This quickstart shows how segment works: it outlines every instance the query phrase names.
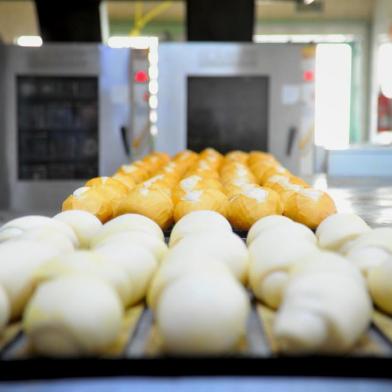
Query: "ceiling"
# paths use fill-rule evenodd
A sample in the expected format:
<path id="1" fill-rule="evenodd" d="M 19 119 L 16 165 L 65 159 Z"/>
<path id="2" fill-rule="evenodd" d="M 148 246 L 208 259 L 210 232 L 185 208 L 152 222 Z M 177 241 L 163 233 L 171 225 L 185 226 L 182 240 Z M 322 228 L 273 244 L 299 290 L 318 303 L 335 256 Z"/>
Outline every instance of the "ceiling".
<path id="1" fill-rule="evenodd" d="M 262 20 L 281 19 L 294 19 L 294 20 L 307 18 L 318 19 L 339 19 L 362 20 L 370 20 L 372 13 L 375 0 L 324 0 L 324 8 L 322 13 L 306 12 L 297 12 L 295 1 L 283 0 L 259 0 L 256 2 L 257 12 L 257 19 Z M 135 6 L 134 2 L 126 1 L 115 1 L 107 1 L 109 14 L 110 18 L 121 20 L 133 18 L 134 14 Z M 184 2 L 180 1 L 173 1 L 169 9 L 160 14 L 158 19 L 163 20 L 184 20 L 185 16 L 185 9 Z M 148 1 L 142 2 L 144 11 L 146 12 L 157 6 L 155 2 Z"/>
<path id="2" fill-rule="evenodd" d="M 370 20 L 372 16 L 374 4 L 376 0 L 324 0 L 324 9 L 322 13 L 306 12 L 297 12 L 294 1 L 286 0 L 257 0 L 257 19 L 261 21 L 272 21 L 277 20 L 282 21 L 311 20 L 315 21 L 320 20 Z M 0 0 L 0 39 L 6 42 L 12 42 L 14 38 L 20 35 L 33 35 L 38 34 L 38 27 L 35 12 L 34 1 L 30 0 Z M 135 1 L 115 1 L 111 0 L 106 2 L 110 21 L 128 21 L 134 19 L 135 7 Z M 172 1 L 170 7 L 157 16 L 154 20 L 170 21 L 183 23 L 185 19 L 185 3 L 182 1 Z M 153 1 L 142 2 L 144 14 L 162 2 Z"/>

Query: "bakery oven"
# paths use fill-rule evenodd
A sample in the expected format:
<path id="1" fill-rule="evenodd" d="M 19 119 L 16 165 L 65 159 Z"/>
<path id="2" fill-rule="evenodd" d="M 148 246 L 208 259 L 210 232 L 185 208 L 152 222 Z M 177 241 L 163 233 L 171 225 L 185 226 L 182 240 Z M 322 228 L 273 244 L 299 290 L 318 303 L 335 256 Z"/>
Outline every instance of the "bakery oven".
<path id="1" fill-rule="evenodd" d="M 2 205 L 11 210 L 33 210 L 58 209 L 62 199 L 89 178 L 99 175 L 109 175 L 129 159 L 131 137 L 130 133 L 133 79 L 132 74 L 132 57 L 137 57 L 139 64 L 144 55 L 132 56 L 136 53 L 130 49 L 115 49 L 98 45 L 49 44 L 39 48 L 25 48 L 13 46 L 0 47 L 0 85 L 1 121 L 0 183 L 2 187 Z M 142 108 L 138 109 L 143 113 L 148 121 L 148 113 Z"/>
<path id="2" fill-rule="evenodd" d="M 270 151 L 286 166 L 294 172 L 302 175 L 311 173 L 313 165 L 314 89 L 314 48 L 302 45 L 286 44 L 188 43 L 162 43 L 159 48 L 159 77 L 157 132 L 157 149 L 175 153 L 187 147 L 198 151 L 208 146 L 214 147 L 223 152 L 235 149 L 250 150 L 254 149 Z"/>

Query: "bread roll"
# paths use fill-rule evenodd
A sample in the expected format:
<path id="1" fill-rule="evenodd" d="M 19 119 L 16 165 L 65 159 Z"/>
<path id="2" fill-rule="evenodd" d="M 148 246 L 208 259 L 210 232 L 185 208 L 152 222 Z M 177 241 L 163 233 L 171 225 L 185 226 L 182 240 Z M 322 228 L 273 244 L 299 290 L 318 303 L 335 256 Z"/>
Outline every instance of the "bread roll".
<path id="1" fill-rule="evenodd" d="M 155 275 L 148 290 L 147 299 L 148 306 L 152 311 L 156 311 L 157 305 L 164 290 L 172 284 L 178 279 L 186 275 L 203 274 L 210 276 L 216 275 L 218 278 L 225 274 L 231 277 L 233 276 L 226 265 L 212 256 L 204 254 L 203 255 L 191 253 L 185 256 L 182 252 L 171 252 L 170 253 Z"/>
<path id="2" fill-rule="evenodd" d="M 73 229 L 64 223 L 44 216 L 32 216 L 26 216 L 19 218 L 14 219 L 8 222 L 0 227 L 0 243 L 5 241 L 16 237 L 21 235 L 25 232 L 29 230 L 38 228 L 47 227 L 52 230 L 61 233 L 69 238 L 75 248 L 79 245 L 78 239 Z"/>
<path id="3" fill-rule="evenodd" d="M 369 270 L 367 280 L 370 293 L 373 301 L 377 307 L 388 314 L 392 314 L 392 284 L 391 286 L 392 278 L 392 257 L 387 258 L 383 262 Z"/>
<path id="4" fill-rule="evenodd" d="M 38 288 L 30 302 L 25 313 L 23 322 L 24 330 L 34 350 L 38 353 L 46 356 L 65 357 L 86 356 L 102 354 L 112 345 L 120 332 L 123 313 L 119 299 L 113 289 L 100 279 L 86 276 L 74 276 L 63 277 L 44 283 Z"/>
<path id="5" fill-rule="evenodd" d="M 166 191 L 156 188 L 156 189 L 141 187 L 137 187 L 129 193 L 128 196 L 123 199 L 119 207 L 119 215 L 131 213 L 141 214 L 153 220 L 163 229 L 169 228 L 173 221 L 173 203 L 170 195 L 168 195 Z"/>
<path id="6" fill-rule="evenodd" d="M 74 252 L 75 248 L 69 237 L 58 231 L 54 230 L 47 226 L 31 229 L 26 231 L 20 236 L 15 238 L 13 241 L 22 241 L 27 240 L 36 242 L 40 244 L 48 244 L 55 248 L 59 253 L 67 253 Z"/>
<path id="7" fill-rule="evenodd" d="M 136 244 L 142 247 L 151 252 L 157 261 L 160 262 L 167 252 L 168 248 L 164 241 L 148 233 L 140 231 L 125 231 L 121 232 L 112 234 L 114 235 L 109 235 L 94 243 L 94 249 L 98 251 L 100 247 L 110 244 L 114 245 L 118 243 L 123 244 Z"/>
<path id="8" fill-rule="evenodd" d="M 256 221 L 265 216 L 279 214 L 283 211 L 279 196 L 277 193 L 269 189 L 260 187 L 255 185 L 244 189 L 241 193 L 233 196 L 229 199 L 228 219 L 235 228 L 239 230 L 249 230 L 250 228 Z"/>
<path id="9" fill-rule="evenodd" d="M 90 243 L 91 239 L 95 236 L 102 227 L 102 224 L 99 219 L 92 214 L 86 211 L 78 210 L 71 210 L 62 212 L 54 216 L 52 219 L 60 221 L 70 226 L 73 230 L 78 238 L 81 248 L 89 248 Z"/>
<path id="10" fill-rule="evenodd" d="M 248 246 L 255 240 L 260 233 L 264 231 L 278 226 L 287 224 L 290 225 L 295 222 L 288 218 L 284 216 L 280 215 L 269 215 L 258 220 L 252 225 L 248 233 L 247 238 L 247 242 Z"/>
<path id="11" fill-rule="evenodd" d="M 10 304 L 6 291 L 4 290 L 2 286 L 0 286 L 0 333 L 3 331 L 7 324 L 10 318 L 11 313 Z"/>
<path id="12" fill-rule="evenodd" d="M 11 316 L 13 320 L 21 315 L 25 305 L 33 292 L 34 284 L 33 276 L 35 271 L 41 264 L 45 263 L 49 260 L 58 255 L 58 250 L 49 244 L 41 243 L 29 240 L 20 240 L 16 241 L 9 241 L 0 245 L 0 285 L 5 291 L 9 300 Z"/>
<path id="13" fill-rule="evenodd" d="M 215 276 L 196 275 L 180 278 L 164 291 L 159 302 L 156 317 L 158 330 L 163 339 L 164 349 L 168 352 L 181 355 L 193 355 L 222 354 L 234 350 L 245 333 L 249 309 L 249 301 L 245 290 L 237 283 L 226 275 L 219 278 Z"/>
<path id="14" fill-rule="evenodd" d="M 298 238 L 298 241 L 309 242 L 316 245 L 317 241 L 315 236 L 313 232 L 306 226 L 298 223 L 292 222 L 281 222 L 281 224 L 273 226 L 264 230 L 260 231 L 256 238 L 251 242 L 250 247 L 257 243 L 259 244 L 256 245 L 260 249 L 269 244 L 269 243 L 278 244 L 284 243 L 286 238 Z"/>
<path id="15" fill-rule="evenodd" d="M 187 193 L 195 190 L 212 189 L 222 190 L 222 187 L 219 181 L 214 179 L 208 178 L 204 178 L 200 176 L 196 175 L 191 175 L 193 176 L 188 176 L 181 180 L 178 184 L 173 190 L 172 197 L 175 204 L 179 202 Z"/>
<path id="16" fill-rule="evenodd" d="M 354 248 L 346 253 L 346 258 L 359 268 L 363 275 L 368 275 L 369 270 L 381 264 L 392 256 L 392 253 L 388 251 L 381 247 L 371 246 L 360 247 Z"/>
<path id="17" fill-rule="evenodd" d="M 151 235 L 163 241 L 164 239 L 164 235 L 162 230 L 157 223 L 156 223 L 151 219 L 145 216 L 138 214 L 124 214 L 106 223 L 91 240 L 90 246 L 95 247 L 99 243 L 112 236 L 112 235 L 127 231 L 141 231 Z"/>
<path id="18" fill-rule="evenodd" d="M 350 272 L 350 268 L 355 269 L 345 259 L 330 263 L 334 257 L 339 257 L 332 254 L 322 255 L 325 262 L 318 262 L 317 259 L 303 265 L 293 276 L 286 288 L 282 305 L 278 311 L 274 326 L 274 333 L 277 339 L 280 350 L 287 353 L 329 353 L 336 354 L 346 352 L 350 350 L 366 330 L 370 322 L 372 309 L 365 285 L 356 278 L 354 273 Z"/>
<path id="19" fill-rule="evenodd" d="M 249 154 L 239 150 L 235 150 L 226 154 L 224 159 L 226 160 L 224 161 L 232 161 L 239 162 L 245 164 L 247 163 L 248 158 Z"/>
<path id="20" fill-rule="evenodd" d="M 271 177 L 279 175 L 280 176 L 285 176 L 289 179 L 291 177 L 291 173 L 285 168 L 282 166 L 278 164 L 279 165 L 274 165 L 266 169 L 262 174 L 263 175 L 259 175 L 259 182 L 262 186 L 263 185 L 268 182 Z"/>
<path id="21" fill-rule="evenodd" d="M 142 182 L 148 179 L 149 175 L 148 171 L 144 168 L 140 166 L 130 164 L 132 165 L 122 165 L 119 169 L 116 174 L 119 174 L 124 175 L 128 177 L 131 177 L 133 181 L 137 184 Z"/>
<path id="22" fill-rule="evenodd" d="M 340 250 L 343 254 L 347 254 L 352 251 L 362 248 L 369 247 L 375 247 L 385 249 L 387 252 L 392 253 L 392 228 L 386 227 L 378 228 L 366 232 L 360 235 L 355 239 L 346 243 Z"/>
<path id="23" fill-rule="evenodd" d="M 128 191 L 133 189 L 136 185 L 136 181 L 130 176 L 120 173 L 116 173 L 116 174 L 112 176 L 112 179 L 117 181 L 124 185 L 127 189 Z"/>
<path id="24" fill-rule="evenodd" d="M 94 215 L 103 223 L 109 220 L 113 217 L 113 208 L 110 201 L 105 197 L 102 193 L 98 192 L 96 188 L 82 187 L 75 190 L 63 203 L 62 207 L 62 211 L 75 210 L 83 210 L 89 212 Z"/>
<path id="25" fill-rule="evenodd" d="M 225 216 L 226 216 L 228 208 L 228 200 L 225 194 L 215 189 L 207 189 L 201 190 L 191 191 L 185 194 L 181 199 L 175 206 L 174 211 L 174 220 L 175 222 L 179 221 L 182 217 L 194 211 L 205 210 L 210 210 L 215 211 Z"/>
<path id="26" fill-rule="evenodd" d="M 300 223 L 302 223 L 315 230 L 321 222 L 330 215 L 335 214 L 336 210 L 335 204 L 328 194 L 322 191 L 310 188 L 299 191 L 291 195 L 287 200 L 284 207 L 284 215 Z"/>
<path id="27" fill-rule="evenodd" d="M 276 309 L 280 306 L 286 286 L 290 278 L 290 270 L 295 263 L 301 261 L 311 254 L 319 252 L 317 246 L 310 241 L 304 240 L 295 235 L 285 237 L 284 246 L 279 246 L 276 241 L 270 242 L 262 241 L 262 242 L 255 240 L 249 248 L 250 265 L 249 272 L 249 280 L 251 288 L 256 297 L 270 307 Z"/>
<path id="28" fill-rule="evenodd" d="M 146 296 L 148 287 L 154 274 L 157 270 L 158 264 L 152 254 L 146 249 L 141 246 L 134 243 L 124 243 L 115 242 L 104 244 L 95 249 L 95 252 L 106 259 L 111 265 L 121 268 L 127 276 L 128 283 L 128 287 L 132 289 L 132 293 L 124 305 L 126 306 L 134 305 Z"/>
<path id="29" fill-rule="evenodd" d="M 132 302 L 133 296 L 133 288 L 130 282 L 130 277 L 125 273 L 124 268 L 107 261 L 105 258 L 96 252 L 90 251 L 76 251 L 76 252 L 65 254 L 57 257 L 39 266 L 34 273 L 34 278 L 35 284 L 41 284 L 46 281 L 58 278 L 58 277 L 72 275 L 83 275 L 94 276 L 105 281 L 116 290 L 124 306 L 128 306 Z"/>
<path id="30" fill-rule="evenodd" d="M 184 260 L 188 255 L 192 253 L 201 257 L 204 255 L 209 255 L 222 262 L 226 265 L 237 279 L 242 282 L 246 281 L 248 272 L 249 256 L 248 251 L 244 243 L 240 237 L 233 233 L 215 232 L 210 232 L 193 234 L 185 237 L 174 246 L 168 253 L 163 262 L 169 262 L 170 258 L 183 256 Z"/>
<path id="31" fill-rule="evenodd" d="M 122 183 L 123 182 L 117 180 L 113 177 L 109 177 L 104 176 L 100 177 L 96 177 L 91 179 L 86 182 L 85 186 L 88 187 L 95 187 L 100 190 L 103 189 L 110 189 L 111 191 L 107 193 L 110 197 L 114 192 L 115 195 L 120 194 L 126 194 L 128 191 L 128 187 Z"/>
<path id="32" fill-rule="evenodd" d="M 228 220 L 222 215 L 217 212 L 208 210 L 201 210 L 197 211 L 194 211 L 182 217 L 173 227 L 169 241 L 169 246 L 171 247 L 184 237 L 191 234 L 213 231 L 232 232 L 231 226 Z"/>
<path id="33" fill-rule="evenodd" d="M 363 233 L 367 232 L 371 229 L 362 218 L 357 215 L 348 213 L 339 213 L 331 215 L 321 222 L 317 229 L 316 234 L 320 247 L 331 250 L 338 251 L 346 242 L 354 239 Z"/>

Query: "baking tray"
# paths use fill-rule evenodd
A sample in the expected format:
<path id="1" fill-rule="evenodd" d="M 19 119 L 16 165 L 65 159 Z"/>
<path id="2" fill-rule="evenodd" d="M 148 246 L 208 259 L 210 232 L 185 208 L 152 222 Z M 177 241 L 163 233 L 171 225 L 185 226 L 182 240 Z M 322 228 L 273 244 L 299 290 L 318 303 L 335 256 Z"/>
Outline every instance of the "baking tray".
<path id="1" fill-rule="evenodd" d="M 392 379 L 391 361 L 392 357 L 392 319 L 376 310 L 373 314 L 372 324 L 351 352 L 346 355 L 310 356 L 284 356 L 279 353 L 277 345 L 272 333 L 272 326 L 275 315 L 274 311 L 261 304 L 249 292 L 251 307 L 246 334 L 241 341 L 235 351 L 224 356 L 208 357 L 178 357 L 166 355 L 162 349 L 161 341 L 155 325 L 152 313 L 143 302 L 126 310 L 121 331 L 116 341 L 104 355 L 98 358 L 81 358 L 59 359 L 38 357 L 32 351 L 27 338 L 23 333 L 21 323 L 17 322 L 8 326 L 0 338 L 0 380 L 52 379 L 61 378 L 137 376 L 167 377 L 180 376 L 285 376 L 382 378 Z M 244 240 L 247 233 L 237 232 Z"/>

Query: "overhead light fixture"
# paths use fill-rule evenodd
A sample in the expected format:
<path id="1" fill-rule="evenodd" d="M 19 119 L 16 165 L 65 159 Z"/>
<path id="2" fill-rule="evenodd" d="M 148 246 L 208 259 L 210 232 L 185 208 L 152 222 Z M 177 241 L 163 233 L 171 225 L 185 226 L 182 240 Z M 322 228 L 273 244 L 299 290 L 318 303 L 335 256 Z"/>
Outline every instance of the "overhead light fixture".
<path id="1" fill-rule="evenodd" d="M 304 0 L 304 4 L 308 5 L 312 4 L 315 0 Z"/>
<path id="2" fill-rule="evenodd" d="M 26 36 L 20 36 L 16 39 L 15 43 L 19 46 L 28 47 L 38 47 L 42 46 L 43 42 L 41 37 L 39 36 L 30 36 L 24 35 Z"/>
<path id="3" fill-rule="evenodd" d="M 142 36 L 110 36 L 107 41 L 108 46 L 114 48 L 124 48 L 143 49 L 147 49 L 153 47 L 157 47 L 158 43 L 158 37 Z"/>

